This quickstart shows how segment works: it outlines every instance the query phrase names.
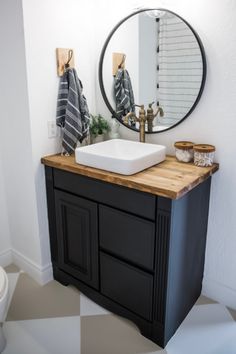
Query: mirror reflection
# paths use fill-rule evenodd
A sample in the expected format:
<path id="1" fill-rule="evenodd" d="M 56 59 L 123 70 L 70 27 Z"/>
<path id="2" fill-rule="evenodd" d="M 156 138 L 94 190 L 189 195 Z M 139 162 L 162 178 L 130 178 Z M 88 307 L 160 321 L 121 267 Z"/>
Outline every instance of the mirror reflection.
<path id="1" fill-rule="evenodd" d="M 144 10 L 132 15 L 116 27 L 108 40 L 101 58 L 100 69 L 102 73 L 100 85 L 104 88 L 105 101 L 112 114 L 131 129 L 139 129 L 139 124 L 131 112 L 137 113 L 136 105 L 144 105 L 145 109 L 153 109 L 153 118 L 151 123 L 146 122 L 145 131 L 150 132 L 156 132 L 166 130 L 176 125 L 190 114 L 200 97 L 205 79 L 205 60 L 202 46 L 199 39 L 194 31 L 185 21 L 175 14 L 166 10 Z M 163 114 L 155 114 L 157 111 Z"/>

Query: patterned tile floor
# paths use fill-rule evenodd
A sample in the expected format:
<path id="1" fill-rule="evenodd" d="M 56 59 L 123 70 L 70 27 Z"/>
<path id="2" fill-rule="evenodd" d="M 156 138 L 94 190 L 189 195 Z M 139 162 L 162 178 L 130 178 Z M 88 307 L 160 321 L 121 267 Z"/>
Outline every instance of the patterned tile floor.
<path id="1" fill-rule="evenodd" d="M 165 349 L 159 347 L 141 335 L 133 323 L 114 315 L 95 304 L 73 287 L 65 287 L 55 281 L 51 282 L 44 286 L 40 286 L 26 274 L 13 265 L 5 268 L 8 274 L 10 285 L 10 293 L 11 297 L 6 321 L 3 327 L 7 340 L 7 345 L 3 353 L 8 354 L 236 354 L 236 311 L 226 309 L 225 307 L 207 298 L 201 296 L 174 336 L 170 340 Z"/>

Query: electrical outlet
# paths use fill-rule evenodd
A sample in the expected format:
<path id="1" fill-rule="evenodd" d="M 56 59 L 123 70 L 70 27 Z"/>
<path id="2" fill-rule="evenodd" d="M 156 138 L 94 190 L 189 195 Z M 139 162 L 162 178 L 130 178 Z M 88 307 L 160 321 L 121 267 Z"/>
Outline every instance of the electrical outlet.
<path id="1" fill-rule="evenodd" d="M 56 121 L 49 121 L 47 122 L 48 130 L 48 138 L 55 138 L 59 136 L 59 129 L 57 125 L 56 126 Z"/>

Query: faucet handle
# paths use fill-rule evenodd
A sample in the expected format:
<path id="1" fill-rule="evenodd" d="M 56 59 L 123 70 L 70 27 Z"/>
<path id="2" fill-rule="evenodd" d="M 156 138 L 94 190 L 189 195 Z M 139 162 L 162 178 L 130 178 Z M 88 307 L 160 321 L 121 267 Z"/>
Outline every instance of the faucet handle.
<path id="1" fill-rule="evenodd" d="M 160 115 L 160 117 L 163 117 L 164 116 L 164 112 L 162 107 L 159 106 L 158 108 L 158 112 Z"/>
<path id="2" fill-rule="evenodd" d="M 142 109 L 144 109 L 144 104 L 138 105 L 139 104 L 134 104 L 134 106 L 139 107 Z"/>
<path id="3" fill-rule="evenodd" d="M 154 103 L 154 101 L 148 104 L 147 114 L 149 115 L 149 119 L 152 114 L 153 116 L 153 110 L 152 106 Z"/>
<path id="4" fill-rule="evenodd" d="M 152 109 L 152 105 L 156 102 L 152 101 L 154 102 L 149 103 L 148 106 L 149 109 Z"/>

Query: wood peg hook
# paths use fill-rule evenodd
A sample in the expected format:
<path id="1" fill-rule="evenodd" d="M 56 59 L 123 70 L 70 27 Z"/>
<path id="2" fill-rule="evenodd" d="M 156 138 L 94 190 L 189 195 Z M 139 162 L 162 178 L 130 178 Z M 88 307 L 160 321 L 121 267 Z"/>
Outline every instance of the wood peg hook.
<path id="1" fill-rule="evenodd" d="M 57 67 L 57 72 L 59 76 L 62 76 L 64 73 L 66 69 L 75 67 L 74 58 L 74 50 L 70 48 L 56 48 Z"/>
<path id="2" fill-rule="evenodd" d="M 71 48 L 68 52 L 68 59 L 66 63 L 65 64 L 65 69 L 69 68 L 70 66 L 70 62 L 73 56 L 73 51 Z"/>
<path id="3" fill-rule="evenodd" d="M 112 75 L 115 76 L 116 76 L 118 69 L 122 68 L 123 69 L 125 68 L 125 64 L 126 54 L 122 53 L 113 52 L 112 57 Z"/>
<path id="4" fill-rule="evenodd" d="M 122 60 L 120 64 L 119 63 L 119 68 L 123 68 L 124 66 L 125 61 L 126 57 L 126 54 L 123 54 Z"/>

